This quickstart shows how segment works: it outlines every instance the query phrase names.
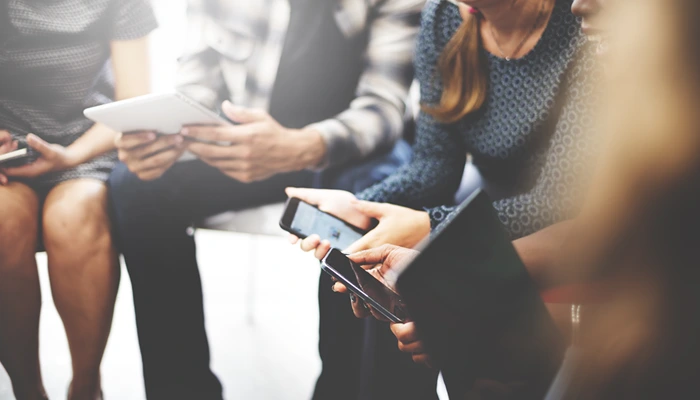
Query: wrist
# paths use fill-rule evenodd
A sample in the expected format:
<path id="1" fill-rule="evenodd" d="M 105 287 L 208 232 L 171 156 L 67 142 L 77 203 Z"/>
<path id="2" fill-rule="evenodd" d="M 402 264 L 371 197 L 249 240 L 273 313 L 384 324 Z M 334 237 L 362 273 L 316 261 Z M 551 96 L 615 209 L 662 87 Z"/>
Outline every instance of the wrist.
<path id="1" fill-rule="evenodd" d="M 314 169 L 319 167 L 323 162 L 326 156 L 327 148 L 325 141 L 322 136 L 321 133 L 314 129 L 307 128 L 295 131 L 295 141 L 298 145 L 298 150 L 295 155 L 299 163 L 298 168 L 299 170 L 308 169 Z"/>
<path id="2" fill-rule="evenodd" d="M 73 146 L 69 146 L 65 148 L 64 157 L 64 161 L 63 163 L 66 168 L 73 168 L 78 166 L 84 163 L 90 159 L 90 157 L 78 148 Z"/>

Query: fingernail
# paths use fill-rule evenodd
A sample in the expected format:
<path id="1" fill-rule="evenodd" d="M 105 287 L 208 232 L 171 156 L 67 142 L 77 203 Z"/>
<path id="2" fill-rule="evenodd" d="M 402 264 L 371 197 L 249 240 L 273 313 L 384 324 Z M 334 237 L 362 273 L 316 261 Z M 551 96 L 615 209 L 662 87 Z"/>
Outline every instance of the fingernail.
<path id="1" fill-rule="evenodd" d="M 238 109 L 228 100 L 227 100 L 223 102 L 222 107 L 225 110 L 232 111 L 234 112 Z"/>
<path id="2" fill-rule="evenodd" d="M 336 288 L 335 290 L 335 286 L 334 284 L 331 288 L 332 291 L 336 293 L 337 293 Z"/>
<path id="3" fill-rule="evenodd" d="M 357 298 L 354 294 L 350 294 L 350 298 L 352 303 L 356 303 L 357 302 Z"/>

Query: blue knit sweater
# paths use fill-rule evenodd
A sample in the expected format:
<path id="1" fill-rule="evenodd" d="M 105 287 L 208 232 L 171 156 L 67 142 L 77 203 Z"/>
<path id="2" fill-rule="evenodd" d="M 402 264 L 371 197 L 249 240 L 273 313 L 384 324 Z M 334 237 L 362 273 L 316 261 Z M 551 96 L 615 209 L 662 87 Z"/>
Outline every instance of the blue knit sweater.
<path id="1" fill-rule="evenodd" d="M 591 95 L 595 58 L 580 29 L 580 22 L 570 12 L 571 0 L 557 0 L 550 21 L 536 47 L 521 59 L 510 61 L 488 54 L 487 61 L 490 74 L 489 88 L 485 105 L 478 111 L 453 124 L 440 123 L 426 113 L 420 113 L 413 161 L 382 182 L 358 195 L 362 199 L 428 209 L 434 227 L 446 219 L 452 211 L 453 196 L 459 186 L 467 154 L 471 155 L 485 182 L 485 189 L 495 201 L 494 208 L 513 239 L 528 235 L 567 218 L 567 212 L 576 200 L 571 187 L 577 176 L 590 158 L 591 150 L 590 141 L 585 132 L 590 124 L 588 99 Z M 462 22 L 458 7 L 446 1 L 430 0 L 424 10 L 415 63 L 423 104 L 439 104 L 442 92 L 442 84 L 437 68 L 438 59 L 448 41 L 455 34 Z"/>

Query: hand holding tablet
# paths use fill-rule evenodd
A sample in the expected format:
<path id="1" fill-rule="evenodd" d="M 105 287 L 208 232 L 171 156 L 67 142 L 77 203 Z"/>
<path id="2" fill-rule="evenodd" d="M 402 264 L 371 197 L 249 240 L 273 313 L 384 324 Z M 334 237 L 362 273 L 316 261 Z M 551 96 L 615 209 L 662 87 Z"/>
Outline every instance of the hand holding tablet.
<path id="1" fill-rule="evenodd" d="M 194 125 L 217 126 L 229 126 L 231 122 L 181 93 L 175 92 L 174 93 L 152 94 L 133 98 L 86 109 L 83 115 L 96 122 L 101 123 L 118 132 L 135 132 L 150 131 L 166 135 L 179 134 L 185 127 Z"/>
<path id="2" fill-rule="evenodd" d="M 180 160 L 197 158 L 236 180 L 247 183 L 266 179 L 276 174 L 318 167 L 326 157 L 327 149 L 322 134 L 313 128 L 293 129 L 284 127 L 265 111 L 234 106 L 229 102 L 223 102 L 222 109 L 226 117 L 218 115 L 179 93 L 144 96 L 84 110 L 86 116 L 119 132 L 124 132 L 117 141 L 120 157 L 132 171 L 144 179 L 156 179 L 173 164 L 172 156 L 177 155 Z M 129 132 L 142 140 L 141 146 L 148 146 L 157 153 L 146 151 L 135 155 L 136 148 L 125 145 Z M 156 134 L 155 139 L 149 139 L 148 133 Z M 181 138 L 166 138 L 171 135 Z M 159 160 L 149 160 L 157 156 Z"/>
<path id="3" fill-rule="evenodd" d="M 86 109 L 84 113 L 87 118 L 107 126 L 116 132 L 123 132 L 116 140 L 120 158 L 129 168 L 143 180 L 151 180 L 159 177 L 176 162 L 195 159 L 197 157 L 188 151 L 182 132 L 183 128 L 190 126 L 232 126 L 231 122 L 181 93 L 168 93 L 147 95 Z M 227 142 L 205 142 L 219 146 L 228 146 Z M 190 141 L 199 141 L 195 137 Z"/>

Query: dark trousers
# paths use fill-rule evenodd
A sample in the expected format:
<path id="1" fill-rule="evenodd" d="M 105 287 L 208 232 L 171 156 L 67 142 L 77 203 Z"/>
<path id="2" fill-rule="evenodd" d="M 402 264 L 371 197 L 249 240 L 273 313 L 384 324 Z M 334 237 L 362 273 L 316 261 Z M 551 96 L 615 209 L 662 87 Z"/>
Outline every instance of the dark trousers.
<path id="1" fill-rule="evenodd" d="M 328 185 L 356 192 L 382 179 L 395 171 L 398 166 L 406 161 L 406 148 L 404 144 L 390 154 L 375 158 L 364 164 L 319 178 L 317 174 L 306 172 L 282 174 L 261 182 L 243 184 L 227 177 L 217 170 L 197 161 L 177 164 L 160 179 L 149 182 L 141 181 L 123 165 L 118 165 L 110 178 L 110 185 L 115 222 L 120 248 L 125 258 L 132 285 L 147 396 L 151 400 L 222 399 L 222 387 L 210 368 L 209 348 L 205 329 L 201 286 L 194 239 L 189 229 L 195 220 L 229 210 L 242 209 L 283 200 L 285 186 Z M 365 322 L 355 319 L 351 311 L 347 297 L 332 293 L 327 278 L 323 275 L 320 293 L 321 311 L 321 341 L 320 348 L 324 369 L 317 391 L 316 399 L 335 399 L 339 397 L 326 390 L 347 388 L 357 399 L 361 391 L 363 350 L 367 351 L 364 340 Z M 386 324 L 377 329 L 388 339 L 391 334 Z M 403 363 L 411 370 L 414 366 L 404 358 Z M 394 370 L 399 375 L 404 367 L 398 366 Z M 395 338 L 389 347 L 396 349 Z"/>

